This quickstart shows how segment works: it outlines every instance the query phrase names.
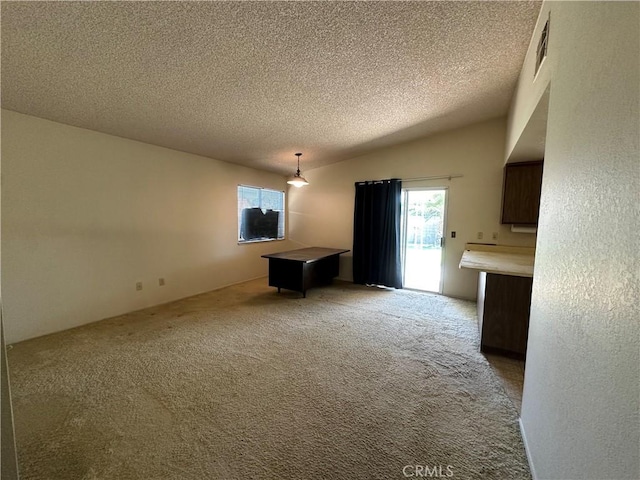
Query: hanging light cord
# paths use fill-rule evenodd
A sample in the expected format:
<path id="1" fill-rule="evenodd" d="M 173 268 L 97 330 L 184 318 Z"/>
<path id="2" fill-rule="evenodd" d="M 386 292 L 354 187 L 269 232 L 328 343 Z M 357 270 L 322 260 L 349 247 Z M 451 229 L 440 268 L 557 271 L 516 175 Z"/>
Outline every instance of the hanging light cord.
<path id="1" fill-rule="evenodd" d="M 296 153 L 298 163 L 297 164 L 297 169 L 296 176 L 300 176 L 300 156 L 303 154 L 301 153 Z"/>

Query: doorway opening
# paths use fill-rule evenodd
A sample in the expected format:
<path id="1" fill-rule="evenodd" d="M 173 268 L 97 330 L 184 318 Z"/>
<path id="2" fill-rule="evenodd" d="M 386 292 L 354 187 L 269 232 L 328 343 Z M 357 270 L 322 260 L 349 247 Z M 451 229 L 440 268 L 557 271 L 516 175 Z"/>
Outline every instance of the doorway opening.
<path id="1" fill-rule="evenodd" d="M 403 194 L 403 223 L 402 228 L 403 284 L 405 288 L 441 293 L 443 281 L 444 240 L 447 190 L 443 188 L 404 189 Z"/>

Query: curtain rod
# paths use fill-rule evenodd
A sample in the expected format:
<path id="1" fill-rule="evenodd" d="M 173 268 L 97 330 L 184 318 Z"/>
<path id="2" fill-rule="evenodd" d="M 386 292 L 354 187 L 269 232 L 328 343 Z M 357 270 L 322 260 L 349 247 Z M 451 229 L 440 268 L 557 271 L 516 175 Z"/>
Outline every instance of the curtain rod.
<path id="1" fill-rule="evenodd" d="M 410 182 L 428 180 L 446 179 L 450 180 L 454 178 L 460 178 L 464 176 L 461 174 L 451 174 L 449 175 L 432 176 L 422 177 L 418 177 L 403 179 L 400 180 L 403 182 Z"/>
<path id="2" fill-rule="evenodd" d="M 464 176 L 461 174 L 452 174 L 448 175 L 433 176 L 421 177 L 416 177 L 412 178 L 400 179 L 394 178 L 395 180 L 399 180 L 402 182 L 411 182 L 429 180 L 446 179 L 450 180 L 454 178 L 460 178 Z M 394 179 L 387 179 L 383 180 L 375 180 L 363 181 L 355 182 L 356 185 L 364 185 L 370 183 L 376 184 L 377 183 L 382 183 L 387 182 Z"/>

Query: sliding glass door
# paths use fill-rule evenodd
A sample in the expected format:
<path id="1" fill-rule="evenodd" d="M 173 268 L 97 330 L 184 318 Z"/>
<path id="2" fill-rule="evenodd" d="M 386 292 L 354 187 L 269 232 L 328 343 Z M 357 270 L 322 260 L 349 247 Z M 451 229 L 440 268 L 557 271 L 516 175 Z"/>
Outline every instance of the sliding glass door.
<path id="1" fill-rule="evenodd" d="M 444 244 L 445 231 L 447 190 L 443 188 L 421 189 L 403 189 L 403 221 L 402 227 L 403 239 L 402 243 L 403 273 L 403 284 L 405 288 L 442 293 L 443 276 Z"/>

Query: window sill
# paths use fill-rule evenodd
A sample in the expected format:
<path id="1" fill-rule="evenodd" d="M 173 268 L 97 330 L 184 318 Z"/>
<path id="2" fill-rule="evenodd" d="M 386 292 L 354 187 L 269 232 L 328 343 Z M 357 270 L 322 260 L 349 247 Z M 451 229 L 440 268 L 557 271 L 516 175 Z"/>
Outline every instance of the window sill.
<path id="1" fill-rule="evenodd" d="M 242 245 L 260 243 L 268 242 L 283 241 L 287 239 L 285 238 L 281 238 L 277 239 L 259 239 L 243 241 L 238 241 L 237 243 L 238 245 Z"/>

